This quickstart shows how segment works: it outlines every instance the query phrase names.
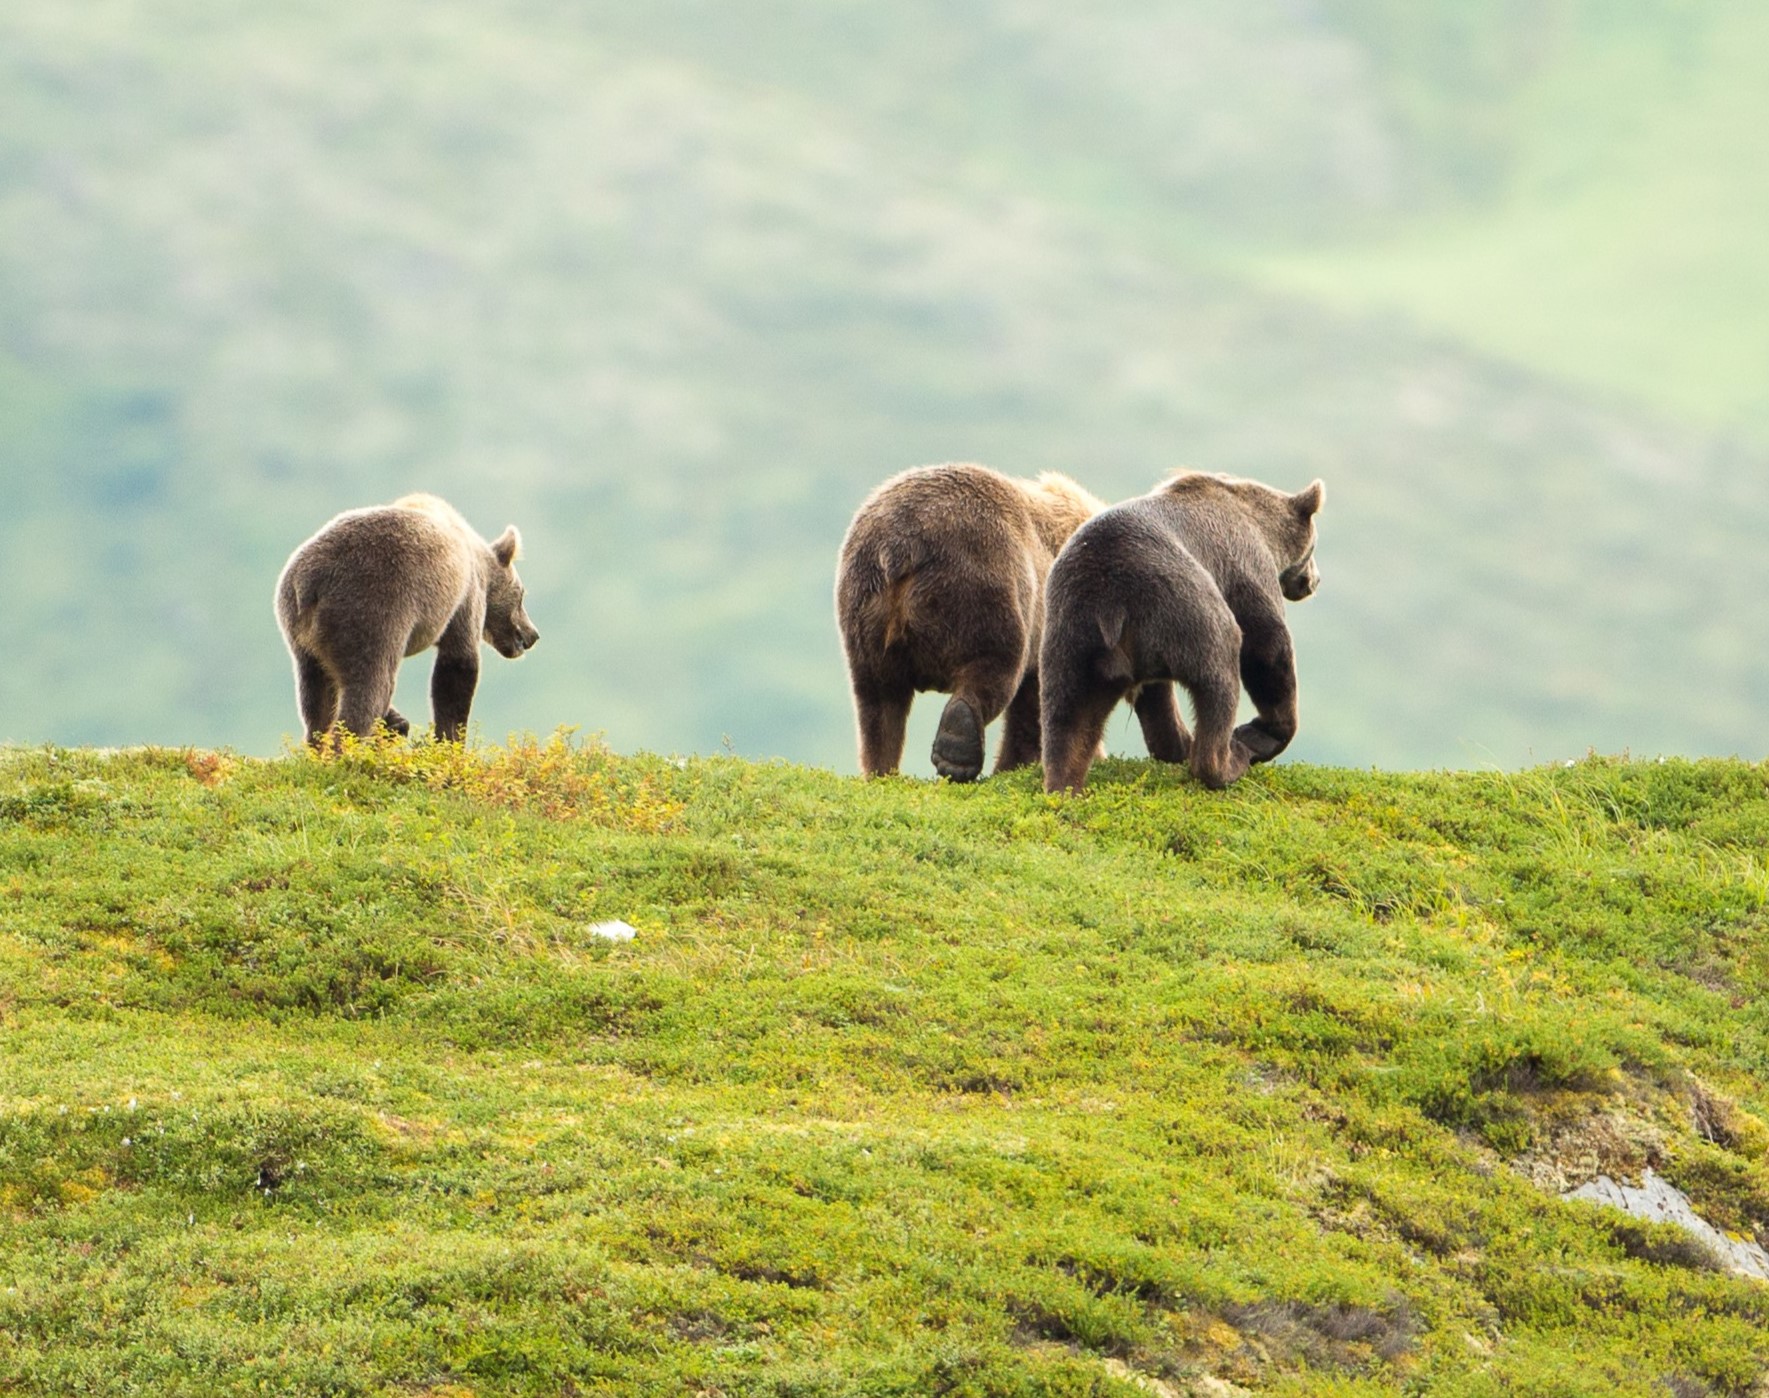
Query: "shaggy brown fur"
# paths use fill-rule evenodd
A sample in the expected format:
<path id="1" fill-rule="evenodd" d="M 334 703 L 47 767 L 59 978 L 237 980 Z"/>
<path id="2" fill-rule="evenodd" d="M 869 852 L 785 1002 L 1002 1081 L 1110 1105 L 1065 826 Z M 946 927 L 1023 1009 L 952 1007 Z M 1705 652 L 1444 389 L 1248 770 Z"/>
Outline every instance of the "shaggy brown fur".
<path id="1" fill-rule="evenodd" d="M 430 687 L 436 736 L 457 741 L 463 738 L 478 675 L 481 638 L 508 658 L 520 658 L 539 638 L 523 607 L 524 590 L 513 566 L 521 541 L 514 525 L 488 545 L 451 506 L 433 495 L 411 495 L 392 504 L 340 513 L 294 552 L 278 578 L 275 612 L 294 661 L 298 702 L 308 743 L 322 745 L 335 724 L 364 737 L 380 722 L 403 735 L 410 723 L 390 706 L 399 662 L 434 645 L 439 649 Z"/>
<path id="2" fill-rule="evenodd" d="M 1187 761 L 1204 785 L 1218 789 L 1240 778 L 1251 763 L 1274 759 L 1292 740 L 1298 725 L 1294 656 L 1282 604 L 1312 596 L 1320 580 L 1313 558 L 1323 484 L 1318 480 L 1296 495 L 1225 476 L 1185 472 L 1148 495 L 1104 510 L 1077 531 L 1051 568 L 1041 662 L 1043 751 L 1046 790 L 1080 790 L 1112 709 L 1124 697 L 1134 703 L 1151 757 L 1170 762 Z M 1183 683 L 1193 699 L 1197 732 L 1190 735 L 1181 721 L 1172 686 Z M 1257 709 L 1257 717 L 1236 730 L 1234 723 L 1242 683 Z"/>
<path id="3" fill-rule="evenodd" d="M 835 604 L 857 710 L 861 769 L 868 777 L 896 771 L 901 759 L 907 718 L 915 691 L 950 693 L 933 748 L 933 766 L 954 781 L 974 781 L 984 766 L 983 728 L 1005 710 L 1008 719 L 994 769 L 999 772 L 1038 760 L 1040 745 L 1037 671 L 1045 576 L 1065 540 L 1103 504 L 1063 475 L 1047 472 L 1034 481 L 1013 479 L 977 464 L 949 464 L 912 469 L 885 482 L 858 509 L 841 548 Z"/>

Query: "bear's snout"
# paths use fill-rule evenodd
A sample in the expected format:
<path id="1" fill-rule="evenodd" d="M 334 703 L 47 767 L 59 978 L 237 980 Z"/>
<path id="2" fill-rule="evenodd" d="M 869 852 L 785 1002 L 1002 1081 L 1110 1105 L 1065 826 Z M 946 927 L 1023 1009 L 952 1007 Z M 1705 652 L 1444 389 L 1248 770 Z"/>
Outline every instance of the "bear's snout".
<path id="1" fill-rule="evenodd" d="M 1295 570 L 1282 576 L 1280 580 L 1282 592 L 1286 600 L 1293 601 L 1305 600 L 1314 594 L 1319 584 L 1319 572 L 1311 561 L 1306 567 Z"/>
<path id="2" fill-rule="evenodd" d="M 539 636 L 538 630 L 529 625 L 519 624 L 502 636 L 491 638 L 496 649 L 507 659 L 519 659 L 538 642 Z"/>

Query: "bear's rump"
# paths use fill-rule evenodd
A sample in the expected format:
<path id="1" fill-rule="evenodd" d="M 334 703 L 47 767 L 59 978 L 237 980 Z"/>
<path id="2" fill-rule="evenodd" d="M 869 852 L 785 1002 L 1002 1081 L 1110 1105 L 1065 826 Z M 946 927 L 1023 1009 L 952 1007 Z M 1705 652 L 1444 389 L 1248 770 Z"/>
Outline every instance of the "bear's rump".
<path id="1" fill-rule="evenodd" d="M 329 551 L 310 561 L 295 589 L 287 627 L 292 641 L 340 669 L 373 653 L 397 658 L 417 654 L 435 644 L 469 600 L 474 573 L 460 549 L 425 547 L 435 541 L 399 540 L 406 546 L 379 550 Z"/>
<path id="2" fill-rule="evenodd" d="M 1215 656 L 1236 629 L 1232 613 L 1213 575 L 1178 539 L 1162 538 L 1158 542 L 1144 539 L 1133 557 L 1121 561 L 1111 588 L 1123 602 L 1128 619 L 1125 632 L 1135 654 L 1139 676 L 1183 679 L 1194 672 L 1201 653 Z"/>
<path id="3" fill-rule="evenodd" d="M 1214 578 L 1177 537 L 1141 518 L 1102 516 L 1085 528 L 1053 568 L 1048 603 L 1053 612 L 1049 624 L 1062 630 L 1068 645 L 1119 653 L 1138 680 L 1162 678 L 1187 679 L 1217 655 L 1236 633 L 1234 618 Z"/>

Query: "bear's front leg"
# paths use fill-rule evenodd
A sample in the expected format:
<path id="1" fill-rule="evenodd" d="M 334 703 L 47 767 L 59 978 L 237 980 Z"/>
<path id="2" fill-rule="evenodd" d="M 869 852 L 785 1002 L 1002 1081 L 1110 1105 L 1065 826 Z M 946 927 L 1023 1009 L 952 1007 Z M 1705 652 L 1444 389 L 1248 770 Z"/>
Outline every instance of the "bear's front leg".
<path id="1" fill-rule="evenodd" d="M 1272 761 L 1287 748 L 1298 729 L 1297 691 L 1293 646 L 1281 618 L 1262 618 L 1255 624 L 1244 621 L 1240 665 L 1242 682 L 1259 715 L 1236 729 L 1233 738 L 1247 749 L 1254 763 Z"/>
<path id="2" fill-rule="evenodd" d="M 443 741 L 464 742 L 472 700 L 476 687 L 479 665 L 477 651 L 470 654 L 439 653 L 431 678 L 431 703 L 436 737 Z"/>
<path id="3" fill-rule="evenodd" d="M 1006 710 L 1004 731 L 993 770 L 998 774 L 1041 761 L 1040 695 L 1037 673 L 1034 669 L 1027 673 Z"/>

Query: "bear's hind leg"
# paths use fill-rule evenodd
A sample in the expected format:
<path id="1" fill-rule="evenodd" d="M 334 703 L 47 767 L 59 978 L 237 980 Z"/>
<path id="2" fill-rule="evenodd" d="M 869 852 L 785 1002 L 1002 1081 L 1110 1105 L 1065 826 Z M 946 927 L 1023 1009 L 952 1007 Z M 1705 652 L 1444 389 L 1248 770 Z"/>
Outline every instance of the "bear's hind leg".
<path id="1" fill-rule="evenodd" d="M 890 684 L 856 680 L 854 684 L 854 697 L 858 730 L 860 767 L 864 776 L 873 777 L 895 773 L 899 768 L 905 741 L 906 726 L 914 691 L 906 684 Z"/>
<path id="2" fill-rule="evenodd" d="M 318 657 L 304 651 L 297 651 L 295 659 L 298 704 L 308 745 L 317 748 L 322 747 L 338 716 L 339 698 L 338 687 Z"/>
<path id="3" fill-rule="evenodd" d="M 369 738 L 383 722 L 390 708 L 397 675 L 398 653 L 395 649 L 391 661 L 367 662 L 343 675 L 339 720 L 344 729 L 359 738 Z"/>
<path id="4" fill-rule="evenodd" d="M 1187 761 L 1194 776 L 1209 789 L 1221 789 L 1242 777 L 1251 763 L 1250 749 L 1236 740 L 1234 727 L 1240 700 L 1240 662 L 1243 632 L 1234 615 L 1218 595 L 1197 597 L 1182 618 L 1184 625 L 1171 627 L 1162 639 L 1160 673 L 1178 681 L 1191 695 L 1195 720 Z"/>
<path id="5" fill-rule="evenodd" d="M 1169 681 L 1150 681 L 1142 686 L 1134 702 L 1134 708 L 1140 723 L 1150 757 L 1166 763 L 1183 763 L 1187 760 L 1192 740 L 1180 716 L 1173 684 Z"/>
<path id="6" fill-rule="evenodd" d="M 1189 764 L 1193 773 L 1206 788 L 1221 789 L 1243 776 L 1253 760 L 1249 749 L 1234 738 L 1234 724 L 1239 698 L 1239 687 L 1230 670 L 1229 675 L 1204 679 L 1190 687 L 1195 707 L 1196 725 L 1190 747 Z"/>
<path id="7" fill-rule="evenodd" d="M 1075 695 L 1048 696 L 1042 712 L 1042 744 L 1045 792 L 1080 792 L 1096 755 L 1100 752 L 1108 719 L 1122 696 L 1122 687 L 1096 684 Z"/>

